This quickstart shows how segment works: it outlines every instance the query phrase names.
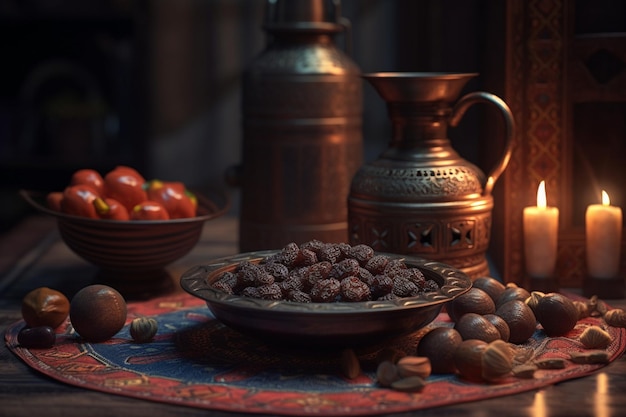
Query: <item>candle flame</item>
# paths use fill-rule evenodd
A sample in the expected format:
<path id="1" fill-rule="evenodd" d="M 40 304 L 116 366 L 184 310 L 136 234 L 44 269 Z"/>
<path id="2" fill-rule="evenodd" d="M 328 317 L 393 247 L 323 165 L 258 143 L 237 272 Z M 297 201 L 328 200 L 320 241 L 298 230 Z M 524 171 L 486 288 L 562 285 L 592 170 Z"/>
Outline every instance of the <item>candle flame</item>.
<path id="1" fill-rule="evenodd" d="M 539 185 L 538 187 L 537 196 L 537 207 L 544 208 L 548 207 L 547 206 L 547 200 L 545 188 L 545 181 L 542 180 Z"/>
<path id="2" fill-rule="evenodd" d="M 606 206 L 610 205 L 610 200 L 608 194 L 605 190 L 602 190 L 602 205 Z"/>

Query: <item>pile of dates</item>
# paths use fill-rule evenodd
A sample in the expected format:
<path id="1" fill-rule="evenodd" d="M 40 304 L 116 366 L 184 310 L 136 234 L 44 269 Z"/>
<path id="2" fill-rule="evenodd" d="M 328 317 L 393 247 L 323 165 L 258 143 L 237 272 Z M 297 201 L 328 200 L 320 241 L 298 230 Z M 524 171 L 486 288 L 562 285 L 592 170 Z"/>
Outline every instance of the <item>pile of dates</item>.
<path id="1" fill-rule="evenodd" d="M 621 309 L 609 309 L 606 304 L 595 296 L 585 300 L 574 300 L 558 292 L 544 293 L 537 291 L 529 291 L 513 283 L 503 284 L 490 276 L 475 279 L 472 289 L 446 304 L 446 310 L 454 325 L 430 328 L 419 341 L 414 352 L 396 352 L 392 355 L 380 358 L 377 373 L 379 385 L 402 390 L 419 391 L 426 385 L 426 378 L 431 374 L 456 374 L 465 379 L 477 382 L 494 383 L 511 377 L 524 378 L 533 378 L 536 370 L 563 369 L 570 363 L 609 363 L 609 355 L 606 349 L 612 342 L 612 335 L 606 330 L 609 326 L 626 328 L 626 312 Z M 524 344 L 537 331 L 543 332 L 546 336 L 555 337 L 567 335 L 577 325 L 578 321 L 587 317 L 596 317 L 600 320 L 599 324 L 586 326 L 584 330 L 575 336 L 581 344 L 581 350 L 568 352 L 569 358 L 535 358 L 533 349 Z"/>
<path id="2" fill-rule="evenodd" d="M 50 209 L 68 214 L 91 218 L 126 221 L 127 220 L 163 220 L 194 217 L 197 211 L 197 198 L 180 182 L 154 180 L 148 181 L 135 169 L 127 166 L 118 166 L 103 176 L 97 171 L 90 169 L 82 169 L 74 172 L 67 187 L 62 191 L 50 192 L 46 197 L 46 203 Z"/>
<path id="3" fill-rule="evenodd" d="M 336 302 L 358 302 L 372 300 L 390 300 L 396 298 L 417 296 L 426 292 L 439 291 L 438 282 L 426 278 L 420 269 L 408 266 L 403 260 L 375 253 L 370 246 L 363 244 L 353 246 L 345 243 L 325 243 L 318 240 L 312 240 L 302 244 L 290 243 L 274 254 L 263 259 L 260 263 L 242 262 L 232 271 L 226 271 L 210 285 L 226 293 L 270 300 L 283 300 L 304 303 L 317 302 L 321 303 Z"/>

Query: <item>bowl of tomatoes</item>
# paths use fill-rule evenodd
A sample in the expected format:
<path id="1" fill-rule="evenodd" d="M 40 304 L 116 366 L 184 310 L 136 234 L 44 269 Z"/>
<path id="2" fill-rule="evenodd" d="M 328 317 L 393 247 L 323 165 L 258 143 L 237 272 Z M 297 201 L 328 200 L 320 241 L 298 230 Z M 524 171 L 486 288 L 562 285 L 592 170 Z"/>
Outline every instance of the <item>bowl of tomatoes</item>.
<path id="1" fill-rule="evenodd" d="M 226 213 L 230 207 L 230 199 L 227 194 L 216 191 L 206 195 L 191 191 L 182 182 L 147 180 L 136 170 L 130 167 L 119 166 L 103 175 L 92 169 L 77 170 L 72 176 L 66 188 L 62 191 L 44 192 L 21 190 L 20 194 L 30 205 L 41 212 L 55 217 L 60 235 L 67 246 L 76 254 L 99 268 L 98 279 L 126 292 L 140 291 L 147 285 L 154 287 L 171 282 L 165 267 L 189 253 L 199 240 L 205 223 Z"/>

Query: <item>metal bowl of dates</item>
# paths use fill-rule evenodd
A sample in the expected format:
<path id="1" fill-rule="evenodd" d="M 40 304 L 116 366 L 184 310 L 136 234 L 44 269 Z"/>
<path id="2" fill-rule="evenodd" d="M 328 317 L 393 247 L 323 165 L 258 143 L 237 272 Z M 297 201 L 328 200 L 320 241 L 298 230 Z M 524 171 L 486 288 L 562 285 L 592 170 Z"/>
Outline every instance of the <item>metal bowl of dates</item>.
<path id="1" fill-rule="evenodd" d="M 316 302 L 306 303 L 282 300 L 269 300 L 240 295 L 229 294 L 211 285 L 226 272 L 235 270 L 242 262 L 260 263 L 278 251 L 257 251 L 214 260 L 205 265 L 195 266 L 184 273 L 180 280 L 182 288 L 192 295 L 204 300 L 215 318 L 228 327 L 241 333 L 272 343 L 305 347 L 344 347 L 374 345 L 386 340 L 415 332 L 432 322 L 441 311 L 444 305 L 470 289 L 472 285 L 471 280 L 465 273 L 448 265 L 411 256 L 387 254 L 391 259 L 401 259 L 410 268 L 418 268 L 426 278 L 434 280 L 438 285 L 438 289 L 422 293 L 416 296 L 381 301 L 337 302 Z"/>

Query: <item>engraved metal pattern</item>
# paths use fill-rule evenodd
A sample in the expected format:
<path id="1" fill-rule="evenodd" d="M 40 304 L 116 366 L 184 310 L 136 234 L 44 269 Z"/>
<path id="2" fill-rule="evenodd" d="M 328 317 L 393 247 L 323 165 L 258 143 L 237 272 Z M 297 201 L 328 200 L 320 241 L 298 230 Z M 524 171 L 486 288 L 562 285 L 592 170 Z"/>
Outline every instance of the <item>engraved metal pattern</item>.
<path id="1" fill-rule="evenodd" d="M 353 181 L 352 190 L 352 195 L 373 195 L 385 198 L 406 199 L 414 201 L 422 198 L 441 197 L 446 199 L 455 200 L 459 197 L 474 194 L 480 194 L 483 188 L 479 180 L 479 174 L 465 166 L 451 166 L 443 168 L 397 168 L 381 167 L 373 165 L 366 165 L 357 172 Z"/>

